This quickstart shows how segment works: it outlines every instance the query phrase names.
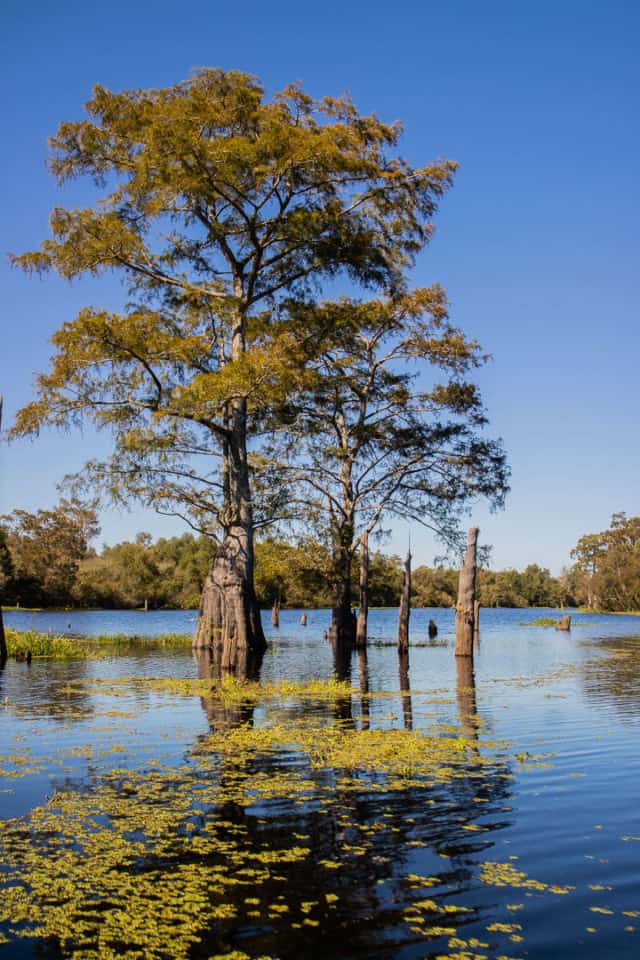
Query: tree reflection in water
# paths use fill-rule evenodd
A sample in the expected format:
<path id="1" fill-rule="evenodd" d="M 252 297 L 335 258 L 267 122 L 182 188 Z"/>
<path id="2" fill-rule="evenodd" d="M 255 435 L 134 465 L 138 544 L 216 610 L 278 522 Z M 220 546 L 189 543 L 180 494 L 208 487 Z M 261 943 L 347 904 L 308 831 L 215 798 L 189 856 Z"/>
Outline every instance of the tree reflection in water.
<path id="1" fill-rule="evenodd" d="M 508 766 L 504 760 L 482 761 L 473 667 L 470 658 L 456 658 L 456 688 L 459 731 L 467 746 L 463 769 L 451 782 L 440 784 L 409 775 L 405 790 L 384 775 L 362 767 L 356 754 L 351 764 L 339 767 L 312 761 L 307 747 L 296 748 L 295 736 L 301 725 L 334 730 L 337 737 L 378 736 L 386 721 L 373 725 L 366 649 L 356 654 L 360 690 L 328 698 L 300 699 L 293 694 L 274 704 L 260 701 L 226 703 L 215 695 L 201 698 L 212 735 L 201 740 L 195 752 L 215 755 L 217 743 L 234 729 L 291 724 L 291 745 L 234 756 L 225 751 L 216 770 L 223 796 L 231 783 L 237 797 L 240 783 L 244 784 L 245 801 L 225 801 L 206 816 L 226 821 L 244 839 L 243 863 L 259 867 L 266 857 L 276 865 L 253 889 L 245 884 L 227 889 L 227 898 L 233 897 L 235 917 L 219 921 L 192 952 L 195 958 L 235 948 L 252 956 L 271 955 L 287 960 L 304 956 L 310 958 L 374 956 L 380 960 L 415 957 L 418 946 L 441 953 L 445 942 L 438 940 L 438 929 L 444 924 L 460 930 L 480 919 L 480 910 L 468 896 L 482 851 L 493 845 L 492 832 L 506 825 L 500 809 L 509 793 Z M 273 780 L 293 774 L 306 785 L 304 792 L 251 801 L 252 778 L 265 776 Z M 407 734 L 415 737 L 408 654 L 398 657 L 403 724 Z M 224 677 L 219 664 L 206 651 L 196 656 L 199 677 L 218 682 Z M 352 655 L 334 647 L 335 679 L 350 682 L 352 675 Z M 442 911 L 423 915 L 419 929 L 406 916 L 425 897 L 440 905 Z M 466 893 L 466 912 L 443 918 L 445 908 Z M 258 679 L 260 665 L 246 664 L 242 678 Z M 464 832 L 482 816 L 482 833 Z M 354 718 L 351 697 L 360 697 L 360 715 Z M 303 852 L 288 861 L 292 846 Z M 425 888 L 419 878 L 429 877 Z"/>
<path id="2" fill-rule="evenodd" d="M 413 730 L 413 714 L 409 676 L 409 655 L 408 650 L 398 649 L 399 671 L 399 676 L 402 706 L 403 718 L 405 729 L 409 730 Z"/>

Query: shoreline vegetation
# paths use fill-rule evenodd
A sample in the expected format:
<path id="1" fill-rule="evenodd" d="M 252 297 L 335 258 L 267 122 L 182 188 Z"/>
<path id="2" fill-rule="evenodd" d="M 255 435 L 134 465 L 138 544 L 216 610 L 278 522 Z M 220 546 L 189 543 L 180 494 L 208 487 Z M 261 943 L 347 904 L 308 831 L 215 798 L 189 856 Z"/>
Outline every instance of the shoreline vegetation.
<path id="1" fill-rule="evenodd" d="M 191 634 L 160 634 L 152 636 L 128 635 L 123 634 L 103 635 L 93 637 L 56 635 L 32 630 L 21 631 L 10 627 L 5 627 L 8 657 L 23 659 L 30 653 L 33 659 L 56 659 L 99 658 L 110 654 L 127 652 L 137 649 L 153 650 L 166 649 L 180 649 L 190 646 L 192 639 Z"/>

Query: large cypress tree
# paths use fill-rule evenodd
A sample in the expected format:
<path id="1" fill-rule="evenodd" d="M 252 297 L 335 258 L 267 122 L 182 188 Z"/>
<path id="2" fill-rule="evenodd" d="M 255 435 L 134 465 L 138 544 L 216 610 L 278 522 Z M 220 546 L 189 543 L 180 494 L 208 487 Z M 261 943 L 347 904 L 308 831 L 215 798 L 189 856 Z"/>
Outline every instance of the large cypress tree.
<path id="1" fill-rule="evenodd" d="M 167 88 L 114 93 L 97 85 L 87 106 L 88 120 L 62 124 L 52 142 L 51 171 L 61 182 L 86 175 L 103 193 L 89 209 L 54 209 L 51 219 L 52 236 L 38 251 L 15 257 L 16 264 L 33 271 L 55 270 L 65 278 L 114 271 L 124 279 L 130 306 L 118 314 L 87 308 L 57 332 L 52 370 L 38 379 L 38 399 L 19 413 L 13 435 L 32 434 L 48 423 L 66 426 L 85 418 L 114 432 L 114 458 L 92 470 L 115 499 L 134 495 L 161 509 L 209 518 L 208 531 L 219 536 L 219 547 L 205 589 L 195 644 L 221 643 L 232 663 L 236 650 L 265 646 L 253 585 L 254 508 L 249 450 L 252 407 L 285 392 L 291 371 L 282 369 L 280 346 L 269 325 L 281 300 L 306 294 L 324 280 L 343 273 L 357 284 L 393 289 L 401 283 L 402 273 L 430 237 L 430 222 L 438 198 L 450 183 L 456 164 L 443 160 L 415 169 L 394 154 L 401 128 L 358 113 L 348 97 L 313 99 L 294 84 L 268 100 L 258 79 L 239 72 L 203 68 L 187 81 Z"/>

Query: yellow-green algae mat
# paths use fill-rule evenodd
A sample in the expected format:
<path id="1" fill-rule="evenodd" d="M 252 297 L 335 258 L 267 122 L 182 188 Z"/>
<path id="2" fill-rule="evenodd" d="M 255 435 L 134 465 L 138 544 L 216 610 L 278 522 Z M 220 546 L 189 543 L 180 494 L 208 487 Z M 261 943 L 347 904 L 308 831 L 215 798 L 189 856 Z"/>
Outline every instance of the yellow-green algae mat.
<path id="1" fill-rule="evenodd" d="M 1 840 L 0 920 L 6 950 L 21 937 L 66 958 L 227 958 L 299 957 L 317 935 L 349 929 L 335 919 L 366 893 L 373 924 L 377 908 L 393 920 L 398 945 L 423 941 L 429 956 L 460 960 L 512 957 L 525 938 L 517 903 L 507 903 L 515 922 L 486 924 L 483 938 L 464 936 L 465 925 L 479 919 L 475 908 L 453 901 L 451 877 L 398 871 L 416 849 L 433 846 L 429 817 L 453 794 L 465 811 L 454 826 L 474 841 L 492 826 L 481 821 L 488 802 L 499 803 L 515 764 L 535 765 L 539 758 L 511 755 L 507 744 L 480 737 L 481 723 L 475 715 L 460 716 L 460 725 L 431 724 L 422 729 L 407 727 L 370 728 L 362 715 L 354 722 L 348 709 L 352 696 L 362 704 L 361 693 L 339 682 L 267 685 L 224 683 L 211 687 L 211 681 L 131 681 L 73 684 L 66 689 L 70 699 L 90 686 L 110 697 L 143 685 L 149 690 L 200 697 L 213 728 L 178 762 L 154 760 L 123 765 L 104 770 L 104 751 L 96 750 L 96 772 L 81 789 L 65 789 L 22 819 L 4 821 Z M 512 863 L 478 862 L 478 880 L 487 885 L 546 895 L 567 895 L 571 889 L 528 877 Z M 397 907 L 385 905 L 385 884 L 394 881 Z M 315 895 L 305 898 L 311 871 Z M 405 698 L 407 693 L 369 696 Z"/>

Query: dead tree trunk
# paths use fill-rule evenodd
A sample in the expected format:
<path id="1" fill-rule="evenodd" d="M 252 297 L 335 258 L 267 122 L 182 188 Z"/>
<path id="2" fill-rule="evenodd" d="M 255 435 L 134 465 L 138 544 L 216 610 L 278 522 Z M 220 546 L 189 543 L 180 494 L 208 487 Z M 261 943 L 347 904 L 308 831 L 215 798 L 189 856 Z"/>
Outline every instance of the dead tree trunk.
<path id="1" fill-rule="evenodd" d="M 7 660 L 7 648 L 6 639 L 3 622 L 2 607 L 2 602 L 4 598 L 4 591 L 0 588 L 0 664 Z M 0 430 L 2 425 L 2 418 L 3 398 L 0 394 Z"/>
<path id="2" fill-rule="evenodd" d="M 411 604 L 410 596 L 411 594 L 411 555 L 408 550 L 404 566 L 403 582 L 400 600 L 398 630 L 398 647 L 399 651 L 404 652 L 408 651 L 409 639 L 409 624 Z"/>
<path id="3" fill-rule="evenodd" d="M 475 622 L 476 561 L 478 528 L 469 528 L 468 534 L 466 555 L 460 571 L 459 581 L 458 600 L 456 608 L 456 632 L 455 655 L 473 657 L 473 646 Z"/>
<path id="4" fill-rule="evenodd" d="M 368 535 L 365 531 L 360 538 L 360 560 L 359 583 L 359 607 L 356 631 L 356 646 L 360 648 L 366 647 L 367 639 L 368 603 L 368 587 L 369 565 Z"/>
<path id="5" fill-rule="evenodd" d="M 474 603 L 474 649 L 478 650 L 479 646 L 479 638 L 480 616 L 480 603 L 477 599 Z"/>
<path id="6" fill-rule="evenodd" d="M 563 631 L 570 631 L 571 627 L 571 615 L 564 615 L 561 620 L 557 626 L 557 629 Z"/>

